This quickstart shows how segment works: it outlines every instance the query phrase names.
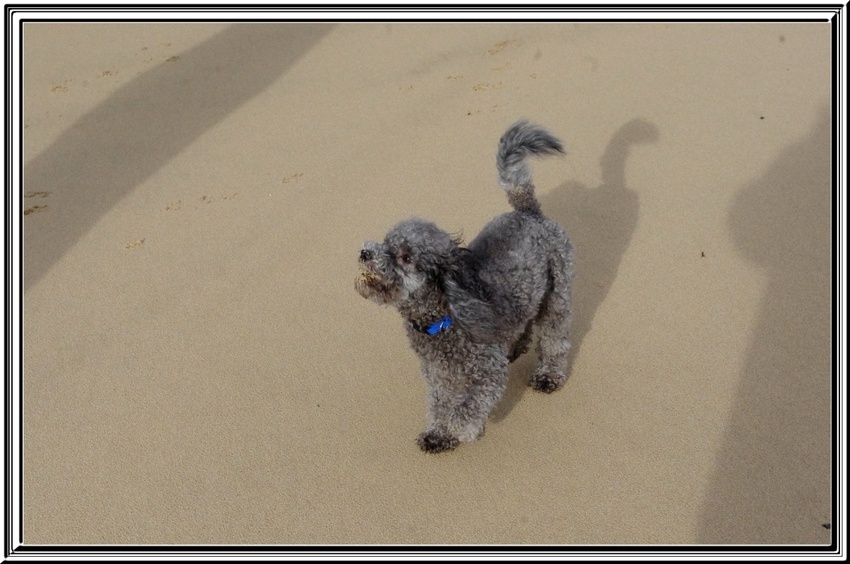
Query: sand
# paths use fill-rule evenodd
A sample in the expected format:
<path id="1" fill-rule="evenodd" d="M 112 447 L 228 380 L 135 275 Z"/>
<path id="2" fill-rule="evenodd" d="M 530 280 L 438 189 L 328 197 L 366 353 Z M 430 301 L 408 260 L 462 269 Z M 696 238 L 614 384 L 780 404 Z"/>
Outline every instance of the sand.
<path id="1" fill-rule="evenodd" d="M 827 544 L 832 541 L 831 442 L 831 28 L 826 24 L 154 24 L 27 24 L 24 41 L 24 543 L 441 544 Z M 495 146 L 506 126 L 522 116 L 544 125 L 563 139 L 569 155 L 533 163 L 542 210 L 565 226 L 577 246 L 576 315 L 572 369 L 566 386 L 553 395 L 536 394 L 524 384 L 535 363 L 531 353 L 511 366 L 511 385 L 480 441 L 441 456 L 424 455 L 413 442 L 424 425 L 425 389 L 396 312 L 364 300 L 353 291 L 360 245 L 409 215 L 426 217 L 469 240 L 508 204 L 496 181 Z"/>

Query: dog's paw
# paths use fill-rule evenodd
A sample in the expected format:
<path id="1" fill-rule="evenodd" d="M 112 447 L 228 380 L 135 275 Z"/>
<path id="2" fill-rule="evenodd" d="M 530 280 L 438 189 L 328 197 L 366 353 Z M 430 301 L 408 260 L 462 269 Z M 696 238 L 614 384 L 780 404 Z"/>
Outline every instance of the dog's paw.
<path id="1" fill-rule="evenodd" d="M 457 447 L 459 443 L 458 439 L 444 435 L 434 431 L 426 431 L 418 436 L 417 443 L 423 451 L 434 454 L 452 450 Z"/>
<path id="2" fill-rule="evenodd" d="M 554 374 L 545 373 L 543 374 L 535 374 L 532 378 L 529 384 L 534 390 L 544 393 L 551 393 L 559 389 L 565 380 L 565 377 Z"/>

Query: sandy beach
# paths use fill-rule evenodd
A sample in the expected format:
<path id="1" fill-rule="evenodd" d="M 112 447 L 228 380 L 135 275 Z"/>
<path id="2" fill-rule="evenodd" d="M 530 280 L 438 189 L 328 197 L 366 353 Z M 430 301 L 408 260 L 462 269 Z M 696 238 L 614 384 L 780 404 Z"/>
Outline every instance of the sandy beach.
<path id="1" fill-rule="evenodd" d="M 831 410 L 831 28 L 827 23 L 695 24 L 421 24 L 31 23 L 24 26 L 24 403 L 24 540 L 26 544 L 731 544 L 828 544 L 832 541 Z M 525 386 L 536 360 L 530 352 L 511 366 L 511 382 L 482 439 L 445 455 L 425 455 L 414 442 L 425 421 L 425 386 L 397 313 L 364 300 L 354 290 L 359 247 L 407 216 L 425 217 L 470 241 L 491 218 L 510 209 L 496 177 L 495 146 L 504 130 L 519 117 L 544 125 L 565 141 L 567 156 L 532 163 L 542 211 L 565 226 L 578 252 L 572 368 L 564 389 L 547 396 Z"/>

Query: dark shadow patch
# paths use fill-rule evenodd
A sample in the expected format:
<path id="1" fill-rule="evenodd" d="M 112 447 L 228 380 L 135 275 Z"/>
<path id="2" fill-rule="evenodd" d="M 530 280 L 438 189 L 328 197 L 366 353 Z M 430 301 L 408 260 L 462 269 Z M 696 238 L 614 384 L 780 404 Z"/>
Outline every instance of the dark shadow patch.
<path id="1" fill-rule="evenodd" d="M 782 543 L 831 543 L 831 533 L 822 525 L 831 519 L 831 348 L 832 213 L 831 208 L 831 117 L 828 109 L 823 109 L 808 135 L 783 150 L 763 176 L 742 188 L 729 211 L 728 224 L 737 247 L 745 258 L 764 268 L 768 278 L 759 306 L 733 409 L 726 427 L 699 524 L 697 543 L 709 544 Z"/>

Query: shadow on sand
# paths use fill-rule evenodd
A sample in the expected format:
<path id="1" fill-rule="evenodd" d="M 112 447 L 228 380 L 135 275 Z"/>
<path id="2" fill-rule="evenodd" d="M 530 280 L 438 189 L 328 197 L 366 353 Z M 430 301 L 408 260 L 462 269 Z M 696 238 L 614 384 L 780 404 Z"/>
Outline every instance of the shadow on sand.
<path id="1" fill-rule="evenodd" d="M 123 197 L 215 124 L 270 85 L 331 29 L 334 25 L 235 24 L 181 55 L 137 77 L 76 122 L 42 153 L 26 164 L 23 171 L 25 192 L 50 192 L 52 203 L 47 210 L 24 221 L 24 289 L 28 289 L 108 211 Z"/>
<path id="2" fill-rule="evenodd" d="M 576 251 L 576 279 L 573 297 L 574 315 L 571 358 L 575 359 L 579 353 L 583 339 L 590 330 L 596 311 L 605 299 L 616 278 L 619 265 L 632 237 L 638 221 L 640 203 L 638 194 L 627 186 L 625 171 L 628 155 L 633 146 L 657 141 L 658 132 L 655 126 L 641 119 L 635 119 L 622 126 L 611 139 L 601 159 L 602 184 L 594 189 L 575 182 L 566 182 L 547 195 L 539 197 L 545 214 L 562 225 L 568 231 Z M 491 417 L 499 422 L 508 415 L 527 389 L 527 382 L 536 365 L 536 352 L 532 346 L 529 352 L 518 359 L 510 368 L 508 389 Z"/>
<path id="3" fill-rule="evenodd" d="M 783 150 L 763 176 L 742 188 L 729 211 L 728 226 L 743 257 L 764 268 L 768 280 L 760 303 L 735 400 L 704 505 L 697 541 L 704 544 L 785 543 L 830 543 L 833 532 L 830 479 L 832 429 L 831 378 L 831 283 L 832 279 L 831 238 L 831 119 L 829 109 L 822 109 L 808 135 Z"/>

